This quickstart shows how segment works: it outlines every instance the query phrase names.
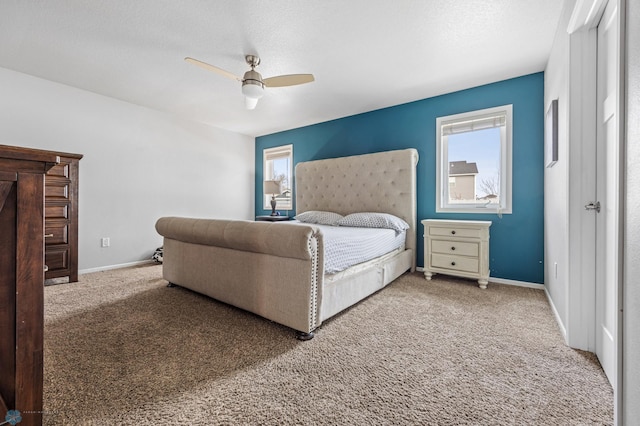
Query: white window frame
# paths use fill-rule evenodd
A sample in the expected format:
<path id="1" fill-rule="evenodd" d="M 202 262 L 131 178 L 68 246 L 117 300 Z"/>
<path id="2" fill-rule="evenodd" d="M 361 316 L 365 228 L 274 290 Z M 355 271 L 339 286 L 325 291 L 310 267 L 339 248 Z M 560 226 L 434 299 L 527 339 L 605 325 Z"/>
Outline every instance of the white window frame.
<path id="1" fill-rule="evenodd" d="M 273 180 L 273 166 L 270 167 L 269 161 L 282 158 L 289 158 L 289 169 L 288 173 L 289 177 L 289 185 L 291 192 L 291 197 L 288 203 L 281 200 L 277 200 L 276 209 L 287 210 L 292 210 L 293 208 L 293 170 L 293 146 L 292 144 L 286 145 L 263 149 L 263 185 L 265 180 Z M 271 194 L 263 194 L 263 209 L 267 210 L 271 210 Z M 262 188 L 259 189 L 262 193 Z"/>
<path id="2" fill-rule="evenodd" d="M 512 104 L 436 118 L 436 213 L 475 213 L 484 214 L 488 213 L 507 214 L 512 214 Z M 500 164 L 500 200 L 498 204 L 459 203 L 449 203 L 449 178 L 448 136 L 443 133 L 444 126 L 469 126 L 469 130 L 475 128 L 473 123 L 480 123 L 480 128 L 500 127 L 501 133 Z M 505 114 L 506 121 L 503 126 L 481 124 L 484 118 Z"/>

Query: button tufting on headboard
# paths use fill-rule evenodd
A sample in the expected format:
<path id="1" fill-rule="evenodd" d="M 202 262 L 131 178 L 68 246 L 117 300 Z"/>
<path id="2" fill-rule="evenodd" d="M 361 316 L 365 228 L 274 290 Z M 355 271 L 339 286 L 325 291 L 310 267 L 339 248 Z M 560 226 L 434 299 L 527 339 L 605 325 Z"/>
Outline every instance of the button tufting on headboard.
<path id="1" fill-rule="evenodd" d="M 416 149 L 408 149 L 299 163 L 296 166 L 296 213 L 312 210 L 332 211 L 343 215 L 356 212 L 370 211 L 391 213 L 407 221 L 411 228 L 407 235 L 407 247 L 413 249 L 415 254 L 417 231 L 416 208 L 416 165 L 418 161 L 418 154 Z"/>

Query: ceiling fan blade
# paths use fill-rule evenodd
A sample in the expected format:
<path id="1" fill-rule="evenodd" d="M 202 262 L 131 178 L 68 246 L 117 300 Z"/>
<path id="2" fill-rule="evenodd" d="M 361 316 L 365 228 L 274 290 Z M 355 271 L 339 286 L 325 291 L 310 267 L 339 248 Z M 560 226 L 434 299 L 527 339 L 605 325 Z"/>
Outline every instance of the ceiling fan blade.
<path id="1" fill-rule="evenodd" d="M 228 78 L 233 79 L 238 81 L 242 81 L 242 78 L 232 73 L 212 65 L 198 60 L 190 57 L 185 57 L 184 59 L 185 61 L 198 66 L 207 70 L 215 72 Z"/>
<path id="2" fill-rule="evenodd" d="M 263 80 L 264 85 L 268 87 L 280 87 L 291 86 L 313 82 L 315 77 L 311 74 L 293 74 L 291 75 L 284 75 L 267 78 Z"/>

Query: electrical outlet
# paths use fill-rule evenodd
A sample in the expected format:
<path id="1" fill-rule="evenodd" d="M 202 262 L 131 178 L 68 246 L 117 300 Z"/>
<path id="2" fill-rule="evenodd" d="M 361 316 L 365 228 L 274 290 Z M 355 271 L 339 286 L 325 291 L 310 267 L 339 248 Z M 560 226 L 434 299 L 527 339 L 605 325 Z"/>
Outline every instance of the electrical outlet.
<path id="1" fill-rule="evenodd" d="M 110 239 L 109 237 L 105 237 L 101 239 L 101 247 L 105 248 L 110 246 Z"/>

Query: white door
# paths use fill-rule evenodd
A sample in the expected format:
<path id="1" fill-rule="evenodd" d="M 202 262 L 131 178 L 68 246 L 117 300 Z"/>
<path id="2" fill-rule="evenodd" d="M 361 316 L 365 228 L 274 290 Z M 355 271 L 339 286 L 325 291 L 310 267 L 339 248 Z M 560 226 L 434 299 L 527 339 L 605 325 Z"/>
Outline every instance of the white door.
<path id="1" fill-rule="evenodd" d="M 600 208 L 596 221 L 596 353 L 605 372 L 614 389 L 616 389 L 618 316 L 619 254 L 619 223 L 620 155 L 619 102 L 620 76 L 618 4 L 617 0 L 610 0 L 598 27 L 597 104 L 597 158 L 596 162 L 597 186 L 596 190 Z"/>

